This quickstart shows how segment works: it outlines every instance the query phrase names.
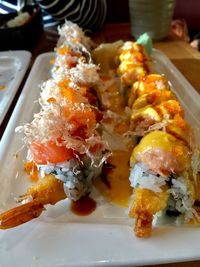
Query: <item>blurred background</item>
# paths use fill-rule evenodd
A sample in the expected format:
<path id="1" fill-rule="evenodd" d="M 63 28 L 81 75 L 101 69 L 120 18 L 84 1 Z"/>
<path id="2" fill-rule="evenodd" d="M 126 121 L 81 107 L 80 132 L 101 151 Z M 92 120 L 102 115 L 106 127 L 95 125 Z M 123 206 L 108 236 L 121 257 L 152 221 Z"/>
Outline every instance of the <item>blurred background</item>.
<path id="1" fill-rule="evenodd" d="M 180 38 L 192 43 L 195 37 L 200 39 L 199 33 L 200 33 L 200 0 L 176 0 L 176 4 L 171 28 L 171 31 L 175 34 Z M 129 22 L 129 7 L 128 0 L 107 0 L 107 16 L 106 21 L 110 23 L 115 23 L 120 22 L 122 23 Z"/>
<path id="2" fill-rule="evenodd" d="M 5 1 L 18 2 L 29 4 L 34 2 L 40 5 L 42 0 L 10 0 L 2 1 L 0 0 L 0 50 L 16 48 L 14 49 L 18 49 L 22 48 L 31 50 L 38 38 L 43 26 L 41 17 L 43 17 L 43 23 L 46 21 L 44 16 L 49 16 L 44 14 L 46 11 L 42 9 L 31 13 L 33 13 L 27 23 L 16 29 L 10 28 L 2 28 L 1 24 L 4 19 L 3 10 L 1 7 Z M 170 30 L 173 35 L 189 43 L 198 50 L 200 50 L 200 0 L 175 0 L 175 8 Z M 107 4 L 107 15 L 104 23 L 130 23 L 129 6 L 129 0 L 104 0 Z M 141 3 L 146 4 L 146 10 L 144 6 L 145 14 L 149 15 L 149 11 L 147 11 L 147 5 L 149 9 L 150 0 L 141 0 Z M 56 23 L 51 22 L 50 26 L 45 25 L 47 31 L 49 31 L 48 27 L 57 29 L 58 21 L 53 21 Z M 160 14 L 157 7 L 161 1 L 157 0 L 151 0 L 157 4 L 155 5 L 157 14 Z M 135 1 L 140 5 L 140 1 L 136 0 L 132 0 L 133 4 L 132 9 L 134 10 Z M 163 29 L 164 26 L 158 23 L 159 19 L 154 24 Z M 102 19 L 101 29 L 104 19 L 101 15 Z M 8 16 L 17 16 L 12 14 L 8 14 Z M 48 4 L 48 0 L 45 0 L 44 3 Z M 163 12 L 166 19 L 167 13 Z M 87 4 L 84 10 L 88 10 Z M 91 21 L 89 22 L 94 22 L 94 17 Z M 167 0 L 171 3 L 173 0 Z M 75 20 L 77 24 L 77 19 L 75 16 Z M 100 0 L 97 2 L 99 6 Z M 97 15 L 100 11 L 96 11 Z M 136 22 L 136 26 L 140 24 Z M 156 20 L 155 16 L 152 17 Z M 160 21 L 163 22 L 164 19 Z"/>

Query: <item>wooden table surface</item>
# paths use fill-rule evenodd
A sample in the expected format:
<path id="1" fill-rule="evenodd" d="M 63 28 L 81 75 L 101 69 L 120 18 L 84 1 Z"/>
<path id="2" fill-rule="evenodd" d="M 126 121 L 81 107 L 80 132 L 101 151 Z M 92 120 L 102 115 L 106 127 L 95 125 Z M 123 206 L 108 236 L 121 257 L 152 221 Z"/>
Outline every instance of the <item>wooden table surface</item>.
<path id="1" fill-rule="evenodd" d="M 200 53 L 194 49 L 187 43 L 178 39 L 171 35 L 163 41 L 154 43 L 154 47 L 160 50 L 165 53 L 174 64 L 182 73 L 188 80 L 196 90 L 200 93 Z M 130 34 L 130 24 L 108 24 L 110 25 L 105 25 L 104 29 L 100 32 L 91 37 L 96 43 L 104 42 L 112 42 L 120 39 L 125 40 L 133 40 Z M 42 53 L 53 51 L 54 47 L 55 47 L 58 36 L 55 29 L 50 29 L 41 34 L 38 44 L 32 52 L 32 58 L 29 70 L 30 71 L 32 65 L 37 56 Z M 18 98 L 20 94 L 26 79 L 28 77 L 28 73 L 27 73 L 10 108 L 8 113 L 5 118 L 0 130 L 0 138 L 3 133 L 11 115 Z M 195 267 L 200 266 L 200 260 L 195 262 L 175 263 L 170 264 L 158 265 L 156 266 L 171 267 Z M 199 256 L 200 258 L 200 251 Z"/>

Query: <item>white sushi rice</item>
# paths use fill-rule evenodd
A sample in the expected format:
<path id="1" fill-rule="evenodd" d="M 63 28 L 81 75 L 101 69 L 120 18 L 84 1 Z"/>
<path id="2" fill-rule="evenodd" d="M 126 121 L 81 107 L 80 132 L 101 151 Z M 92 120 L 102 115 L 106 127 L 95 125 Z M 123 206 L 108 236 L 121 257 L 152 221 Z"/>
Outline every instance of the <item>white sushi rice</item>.
<path id="1" fill-rule="evenodd" d="M 68 198 L 73 200 L 75 201 L 79 199 L 81 197 L 89 193 L 92 185 L 92 181 L 100 175 L 102 168 L 102 164 L 91 164 L 91 160 L 89 158 L 85 157 L 81 163 L 78 159 L 73 159 L 61 163 L 53 164 L 41 165 L 37 165 L 37 167 L 40 172 L 41 177 L 44 177 L 46 173 L 47 174 L 54 174 L 57 179 L 62 181 L 63 183 L 64 190 Z"/>
<path id="2" fill-rule="evenodd" d="M 194 217 L 200 220 L 199 216 L 193 207 L 193 201 L 191 198 L 187 184 L 184 178 L 180 176 L 181 177 L 173 178 L 171 180 L 172 185 L 168 191 L 171 195 L 169 199 L 168 206 L 171 210 L 176 210 L 183 215 L 186 222 Z M 166 183 L 171 179 L 168 177 L 159 176 L 155 173 L 149 170 L 148 166 L 142 163 L 136 163 L 132 169 L 129 179 L 133 188 L 145 188 L 151 190 L 155 192 L 162 192 L 162 186 L 167 184 Z"/>
<path id="3" fill-rule="evenodd" d="M 149 170 L 148 166 L 142 163 L 136 163 L 132 169 L 131 172 L 129 179 L 131 183 L 131 186 L 134 188 L 138 187 L 143 188 L 149 189 L 155 192 L 160 192 L 162 191 L 161 187 L 167 183 L 165 182 L 169 180 L 169 178 L 167 177 L 159 176 L 154 172 L 150 170 Z"/>
<path id="4" fill-rule="evenodd" d="M 197 212 L 193 208 L 193 202 L 189 193 L 184 177 L 179 177 L 175 179 L 172 179 L 172 185 L 170 189 L 168 190 L 171 194 L 174 200 L 174 208 L 182 214 L 184 214 L 185 220 L 186 221 L 188 221 L 194 217 L 198 217 L 198 216 Z"/>

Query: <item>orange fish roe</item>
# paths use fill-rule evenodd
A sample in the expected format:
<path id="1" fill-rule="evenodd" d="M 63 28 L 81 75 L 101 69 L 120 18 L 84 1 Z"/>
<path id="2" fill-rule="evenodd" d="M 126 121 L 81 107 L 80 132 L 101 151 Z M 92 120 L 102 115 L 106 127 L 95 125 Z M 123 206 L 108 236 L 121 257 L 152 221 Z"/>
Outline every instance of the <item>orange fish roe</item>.
<path id="1" fill-rule="evenodd" d="M 83 109 L 78 109 L 80 108 L 74 109 L 76 108 L 72 109 L 68 107 L 67 106 L 64 112 L 64 115 L 68 120 L 70 127 L 70 134 L 73 136 L 78 136 L 82 138 L 84 138 L 88 137 L 88 132 L 90 135 L 92 130 L 93 131 L 96 127 L 97 120 L 95 111 L 91 108 L 89 107 L 83 106 Z"/>
<path id="2" fill-rule="evenodd" d="M 184 129 L 189 129 L 190 127 L 188 123 L 178 114 L 176 115 L 175 116 L 173 121 L 175 125 L 179 128 Z"/>
<path id="3" fill-rule="evenodd" d="M 140 95 L 143 94 L 150 93 L 154 90 L 169 90 L 170 88 L 167 79 L 163 76 L 155 74 L 152 74 L 145 76 L 140 79 L 133 87 L 134 89 L 134 86 L 136 90 L 138 89 L 140 90 L 136 93 Z M 162 85 L 162 89 L 160 88 Z"/>
<path id="4" fill-rule="evenodd" d="M 59 87 L 64 87 L 65 88 L 69 86 L 70 80 L 68 79 L 64 79 L 58 82 L 58 84 Z"/>
<path id="5" fill-rule="evenodd" d="M 37 182 L 39 178 L 39 173 L 36 166 L 34 162 L 30 161 L 29 162 L 25 162 L 24 166 L 24 170 L 29 174 L 32 182 Z"/>
<path id="6" fill-rule="evenodd" d="M 180 104 L 175 100 L 166 100 L 168 101 L 164 101 L 160 104 L 155 106 L 156 111 L 163 117 L 166 115 L 168 115 L 171 119 L 175 117 L 174 116 L 178 114 L 178 115 L 183 117 L 184 115 L 184 113 L 181 107 L 180 108 Z"/>
<path id="7" fill-rule="evenodd" d="M 179 145 L 174 145 L 172 148 L 172 153 L 178 156 L 178 157 L 182 157 L 183 156 L 185 151 L 183 150 L 183 146 Z"/>
<path id="8" fill-rule="evenodd" d="M 66 79 L 59 82 L 58 85 L 60 88 L 62 94 L 65 98 L 66 100 L 71 102 L 74 103 L 78 103 L 83 102 L 83 95 L 84 97 L 87 93 L 87 87 L 83 86 L 79 86 L 79 89 L 77 90 L 73 88 L 69 85 L 70 82 L 71 81 Z"/>
<path id="9" fill-rule="evenodd" d="M 174 100 L 168 100 L 170 101 L 166 101 L 162 103 L 163 107 L 165 107 L 170 113 L 176 115 L 174 114 L 179 114 L 183 116 L 183 111 L 178 101 Z"/>
<path id="10" fill-rule="evenodd" d="M 75 52 L 76 51 L 71 50 L 68 46 L 63 46 L 57 49 L 57 53 L 61 55 L 68 55 L 66 54 L 73 56 L 80 57 L 80 54 Z"/>
<path id="11" fill-rule="evenodd" d="M 47 101 L 50 103 L 56 103 L 56 99 L 54 97 L 50 97 Z"/>
<path id="12" fill-rule="evenodd" d="M 171 91 L 167 90 L 154 90 L 148 94 L 147 97 L 149 103 L 154 104 L 159 103 L 163 100 L 173 99 L 174 97 L 173 93 Z"/>
<path id="13" fill-rule="evenodd" d="M 74 104 L 76 103 L 80 103 L 80 95 L 73 89 L 69 87 L 65 88 L 61 88 L 61 91 L 63 96 L 67 101 L 72 103 Z"/>

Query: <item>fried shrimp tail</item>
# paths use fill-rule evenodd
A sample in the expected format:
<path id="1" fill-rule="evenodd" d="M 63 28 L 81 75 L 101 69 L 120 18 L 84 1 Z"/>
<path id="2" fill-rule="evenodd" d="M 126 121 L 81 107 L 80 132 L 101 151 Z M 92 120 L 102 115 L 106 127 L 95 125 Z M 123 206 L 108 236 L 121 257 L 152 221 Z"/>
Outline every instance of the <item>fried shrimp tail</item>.
<path id="1" fill-rule="evenodd" d="M 39 203 L 36 201 L 32 201 L 11 209 L 5 212 L 0 215 L 0 229 L 7 229 L 15 227 L 25 223 L 35 218 L 39 217 L 44 210 L 44 208 L 43 204 Z"/>
<path id="2" fill-rule="evenodd" d="M 63 183 L 57 179 L 52 175 L 47 175 L 36 183 L 30 186 L 25 195 L 19 197 L 18 202 L 31 201 L 13 208 L 0 214 L 0 229 L 7 229 L 15 227 L 25 223 L 35 218 L 39 217 L 44 210 L 45 210 L 44 205 L 49 204 L 53 205 L 62 199 L 67 198 L 63 188 Z"/>
<path id="3" fill-rule="evenodd" d="M 139 213 L 137 217 L 136 218 L 135 226 L 134 227 L 134 231 L 136 236 L 142 238 L 146 238 L 150 236 L 152 231 L 152 226 L 153 216 L 151 214 L 147 213 L 148 214 L 142 213 L 140 215 Z"/>
<path id="4" fill-rule="evenodd" d="M 134 191 L 134 201 L 129 213 L 129 216 L 136 219 L 135 228 L 134 226 L 134 231 L 137 237 L 148 237 L 151 235 L 152 229 L 152 223 L 154 215 L 159 211 L 164 209 L 167 205 L 167 202 L 169 198 L 169 193 L 163 188 L 163 192 L 154 192 L 151 190 L 143 188 L 135 188 Z"/>
<path id="5" fill-rule="evenodd" d="M 66 198 L 67 197 L 63 187 L 63 182 L 55 178 L 55 176 L 51 174 L 50 174 L 43 177 L 45 178 L 40 179 L 37 183 L 33 184 L 28 188 L 27 193 L 20 197 L 20 201 L 25 200 L 30 197 L 35 201 L 37 201 L 45 205 L 49 204 L 53 205 L 57 203 L 57 202 Z"/>

